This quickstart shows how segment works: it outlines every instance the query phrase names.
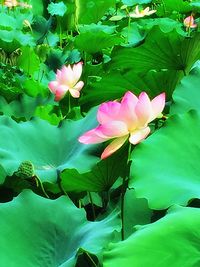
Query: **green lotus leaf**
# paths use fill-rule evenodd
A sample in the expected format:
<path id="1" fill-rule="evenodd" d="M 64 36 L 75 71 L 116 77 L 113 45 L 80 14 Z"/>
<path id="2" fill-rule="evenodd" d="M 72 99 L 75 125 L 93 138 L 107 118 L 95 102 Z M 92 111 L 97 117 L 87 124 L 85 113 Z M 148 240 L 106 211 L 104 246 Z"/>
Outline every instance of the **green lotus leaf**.
<path id="1" fill-rule="evenodd" d="M 137 72 L 144 72 L 148 71 L 152 69 L 159 70 L 163 69 L 176 70 L 181 70 L 186 73 L 190 70 L 191 66 L 199 59 L 200 55 L 200 47 L 198 46 L 200 39 L 200 33 L 195 33 L 193 37 L 187 38 L 179 34 L 178 34 L 176 30 L 166 33 L 162 32 L 158 26 L 156 26 L 148 33 L 144 43 L 138 47 L 134 48 L 118 48 L 114 49 L 112 55 L 111 68 L 119 69 L 131 69 Z"/>
<path id="2" fill-rule="evenodd" d="M 33 14 L 38 16 L 39 15 L 43 15 L 44 9 L 44 4 L 43 6 L 44 0 L 31 0 L 30 3 L 31 5 L 32 3 L 32 10 Z"/>
<path id="3" fill-rule="evenodd" d="M 24 34 L 21 30 L 6 31 L 7 30 L 0 30 L 0 39 L 1 37 L 0 43 L 0 47 L 8 53 L 8 54 L 11 53 L 21 46 L 24 45 L 24 46 L 29 45 L 33 45 L 33 37 L 28 33 Z"/>
<path id="4" fill-rule="evenodd" d="M 102 31 L 98 31 L 96 32 L 90 32 L 80 33 L 75 39 L 75 46 L 78 50 L 87 52 L 93 54 L 98 52 L 105 48 L 109 48 L 115 45 L 119 45 L 123 40 L 118 34 L 109 34 Z"/>
<path id="5" fill-rule="evenodd" d="M 146 4 L 151 2 L 151 0 L 122 0 L 122 3 L 126 5 L 131 6 L 138 4 Z"/>
<path id="6" fill-rule="evenodd" d="M 61 117 L 54 113 L 54 106 L 52 105 L 47 105 L 43 106 L 38 106 L 35 111 L 34 115 L 42 119 L 47 121 L 51 124 L 54 125 L 58 125 L 62 119 Z"/>
<path id="7" fill-rule="evenodd" d="M 40 61 L 38 56 L 35 54 L 34 49 L 28 46 L 24 46 L 26 47 L 21 48 L 22 53 L 19 57 L 17 61 L 17 65 L 18 67 L 23 69 L 23 71 L 29 75 L 32 75 L 35 71 L 39 70 L 40 65 Z"/>
<path id="8" fill-rule="evenodd" d="M 6 172 L 2 166 L 0 164 L 0 184 L 3 183 L 6 177 Z"/>
<path id="9" fill-rule="evenodd" d="M 124 221 L 125 235 L 125 239 L 129 237 L 134 231 L 134 226 L 139 224 L 143 225 L 147 224 L 151 222 L 152 213 L 153 212 L 149 209 L 147 200 L 143 198 L 137 198 L 135 194 L 135 191 L 131 189 L 130 191 L 129 188 L 126 192 L 124 202 Z"/>
<path id="10" fill-rule="evenodd" d="M 68 169 L 64 170 L 61 174 L 61 182 L 63 189 L 67 192 L 77 192 L 86 191 L 97 192 L 108 191 L 113 184 L 114 184 L 118 177 L 126 176 L 127 172 L 128 172 L 127 167 L 127 156 L 128 154 L 127 149 L 127 145 L 106 159 L 101 161 L 94 166 L 91 171 L 83 174 L 80 174 L 77 170 L 73 169 Z M 116 166 L 116 161 L 118 163 Z"/>
<path id="11" fill-rule="evenodd" d="M 93 109 L 84 119 L 77 121 L 66 120 L 58 127 L 52 125 L 45 121 L 38 118 L 35 118 L 30 121 L 18 123 L 11 119 L 5 116 L 0 117 L 0 154 L 1 162 L 7 173 L 10 175 L 17 170 L 20 163 L 27 160 L 32 162 L 35 168 L 36 172 L 42 180 L 53 182 L 57 180 L 56 170 L 62 170 L 66 168 L 76 168 L 80 173 L 89 171 L 90 169 L 99 159 L 94 153 L 96 146 L 92 145 L 85 145 L 78 142 L 78 137 L 86 131 L 96 126 L 96 109 Z"/>
<path id="12" fill-rule="evenodd" d="M 152 26 L 158 25 L 158 26 L 162 32 L 166 33 L 170 32 L 175 29 L 180 35 L 187 36 L 187 33 L 183 27 L 183 23 L 176 20 L 165 17 L 166 18 L 157 18 L 151 19 L 151 18 L 147 20 L 148 19 L 141 19 L 138 23 L 141 28 L 142 26 L 142 29 L 150 31 L 148 30 L 150 30 L 154 27 Z"/>
<path id="13" fill-rule="evenodd" d="M 35 112 L 38 106 L 39 107 L 40 107 L 44 105 L 51 104 L 53 103 L 53 100 L 46 99 L 42 98 L 44 97 L 38 96 L 34 98 L 28 96 L 24 94 L 25 95 L 19 95 L 16 100 L 14 100 L 9 103 L 1 96 L 0 97 L 0 111 L 3 115 L 10 116 L 14 118 L 24 118 L 27 120 L 36 115 Z"/>
<path id="14" fill-rule="evenodd" d="M 94 82 L 86 86 L 84 89 L 83 95 L 80 100 L 80 104 L 82 105 L 83 109 L 87 110 L 92 107 L 108 100 L 114 100 L 122 97 L 125 92 L 129 90 L 133 92 L 134 94 L 138 94 L 142 91 L 146 91 L 151 97 L 155 97 L 157 95 L 162 92 L 166 92 L 167 99 L 170 100 L 173 92 L 177 84 L 183 76 L 183 71 L 167 70 L 163 70 L 159 71 L 151 70 L 145 73 L 137 73 L 131 70 L 124 73 L 117 71 L 113 72 L 112 70 L 109 74 L 103 76 L 98 82 Z M 102 75 L 102 73 L 99 74 Z"/>
<path id="15" fill-rule="evenodd" d="M 67 11 L 67 7 L 62 1 L 58 3 L 53 3 L 53 2 L 49 4 L 47 8 L 49 13 L 53 16 L 54 15 L 60 16 L 62 17 L 65 13 Z"/>
<path id="16" fill-rule="evenodd" d="M 87 222 L 84 209 L 78 209 L 71 201 L 68 197 L 64 196 L 54 200 L 49 200 L 41 197 L 28 190 L 26 190 L 11 201 L 0 205 L 0 215 L 2 219 L 0 223 L 1 234 L 0 241 L 1 250 L 0 251 L 0 265 L 16 267 L 21 266 L 27 266 L 70 267 L 74 267 L 76 262 L 77 255 L 80 249 L 96 255 L 100 258 L 102 251 L 107 244 L 112 240 L 115 230 L 118 230 L 119 219 L 116 211 L 111 214 L 103 220 L 96 222 Z"/>
<path id="17" fill-rule="evenodd" d="M 173 207 L 166 216 L 154 223 L 141 227 L 125 241 L 109 245 L 109 249 L 104 255 L 104 267 L 109 267 L 124 266 L 129 267 L 136 266 L 138 267 L 143 266 L 166 267 L 170 266 L 175 267 L 185 266 L 186 267 L 192 266 L 197 267 L 200 263 L 199 241 L 200 235 L 200 230 L 199 226 L 200 220 L 200 210 L 195 208 Z"/>
<path id="18" fill-rule="evenodd" d="M 80 102 L 84 107 L 84 109 L 88 109 L 93 106 L 97 105 L 108 100 L 114 100 L 114 99 L 122 97 L 124 93 L 132 88 L 132 84 L 131 82 L 126 80 L 120 72 L 112 72 L 108 74 L 110 75 L 106 75 L 98 82 L 93 82 L 92 86 L 87 86 L 84 91 L 84 95 L 81 97 Z M 138 91 L 134 92 L 137 93 Z"/>
<path id="19" fill-rule="evenodd" d="M 0 47 L 6 51 L 7 53 L 11 53 L 22 45 L 33 45 L 33 37 L 28 33 L 23 33 L 22 31 L 23 25 L 23 21 L 26 19 L 31 21 L 33 15 L 29 14 L 18 13 L 16 18 L 12 14 L 6 14 L 2 12 L 0 14 Z"/>
<path id="20" fill-rule="evenodd" d="M 104 32 L 108 34 L 113 34 L 116 30 L 116 26 L 111 26 L 100 24 L 90 23 L 92 24 L 87 25 L 83 24 L 85 25 L 79 25 L 79 29 L 80 33 L 83 33 L 93 31 L 98 32 L 96 31 Z"/>
<path id="21" fill-rule="evenodd" d="M 40 82 L 33 80 L 35 79 L 28 79 L 30 80 L 26 80 L 23 84 L 24 93 L 28 95 L 28 96 L 35 97 L 38 95 L 40 95 L 44 97 L 46 97 L 48 95 L 49 91 L 46 86 L 41 83 L 38 83 Z"/>
<path id="22" fill-rule="evenodd" d="M 115 6 L 115 0 L 77 0 L 76 3 L 76 17 L 78 21 L 79 24 L 84 24 L 97 23 L 105 14 L 108 9 Z"/>
<path id="23" fill-rule="evenodd" d="M 191 1 L 190 5 L 192 8 L 192 10 L 196 11 L 194 12 L 199 12 L 200 10 L 200 2 L 197 0 L 196 0 L 192 2 Z"/>
<path id="24" fill-rule="evenodd" d="M 155 209 L 164 209 L 174 204 L 186 205 L 188 201 L 194 198 L 200 198 L 200 192 L 199 187 L 200 181 L 199 176 L 200 172 L 199 168 L 200 152 L 200 145 L 199 141 L 200 131 L 200 114 L 195 111 L 191 111 L 188 113 L 180 115 L 175 115 L 168 119 L 166 124 L 163 128 L 156 132 L 135 148 L 132 154 L 131 177 L 129 186 L 135 188 L 136 196 L 148 199 L 150 208 Z"/>
<path id="25" fill-rule="evenodd" d="M 160 92 L 165 92 L 167 100 L 171 100 L 172 94 L 176 86 L 184 75 L 182 71 L 174 70 L 170 70 L 165 69 L 157 71 L 155 70 L 151 70 L 145 73 L 135 73 L 137 72 L 131 70 L 124 73 L 124 78 L 130 82 L 132 83 L 132 87 L 130 87 L 135 89 L 133 91 L 139 92 L 144 91 L 148 92 L 149 96 L 153 97 L 157 96 Z"/>
<path id="26" fill-rule="evenodd" d="M 179 113 L 183 113 L 188 111 L 191 109 L 195 109 L 199 111 L 200 111 L 199 98 L 200 100 L 200 92 L 199 88 L 200 80 L 200 68 L 197 67 L 191 71 L 189 75 L 185 77 L 181 80 L 180 84 L 178 84 L 174 92 L 173 97 L 173 104 L 170 109 L 171 114 Z"/>
<path id="27" fill-rule="evenodd" d="M 2 13 L 0 15 L 0 21 L 1 21 L 0 25 L 0 29 L 2 30 L 6 30 L 11 31 L 17 28 L 16 19 L 8 14 Z"/>
<path id="28" fill-rule="evenodd" d="M 170 0 L 164 0 L 161 5 L 159 5 L 157 9 L 157 13 L 155 13 L 159 16 L 164 16 L 172 14 L 176 12 L 176 14 L 179 13 L 186 13 L 192 11 L 193 9 L 190 4 L 189 1 L 177 0 L 176 1 Z"/>
<path id="29" fill-rule="evenodd" d="M 126 39 L 128 44 L 132 46 L 135 46 L 139 44 L 145 37 L 145 33 L 143 29 L 143 31 L 139 28 L 137 23 L 135 22 L 131 23 L 130 24 L 130 25 L 122 29 L 121 33 L 124 38 Z"/>

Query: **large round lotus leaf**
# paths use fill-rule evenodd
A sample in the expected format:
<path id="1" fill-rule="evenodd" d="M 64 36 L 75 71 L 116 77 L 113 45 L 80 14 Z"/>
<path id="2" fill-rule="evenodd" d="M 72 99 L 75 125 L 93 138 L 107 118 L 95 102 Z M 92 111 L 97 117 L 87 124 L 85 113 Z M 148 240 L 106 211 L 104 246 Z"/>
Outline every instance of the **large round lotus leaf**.
<path id="1" fill-rule="evenodd" d="M 135 267 L 169 267 L 167 266 L 178 267 L 182 266 L 187 267 L 196 267 L 200 266 L 200 252 L 199 248 L 200 230 L 199 224 L 200 224 L 200 209 L 177 207 L 171 209 L 167 215 L 155 223 L 141 227 L 125 241 L 110 245 L 108 250 L 105 254 L 103 267 L 114 267 L 118 266 Z"/>
<path id="2" fill-rule="evenodd" d="M 22 193 L 12 201 L 0 205 L 0 228 L 1 232 L 0 241 L 0 266 L 4 266 L 17 267 L 21 266 L 38 267 L 74 267 L 77 253 L 80 248 L 101 257 L 101 251 L 112 239 L 114 230 L 118 230 L 118 223 L 117 213 L 113 212 L 110 216 L 101 221 L 95 222 L 87 222 L 84 210 L 76 208 L 69 198 L 64 196 L 56 200 L 49 200 L 41 197 L 28 190 Z"/>
<path id="3" fill-rule="evenodd" d="M 32 162 L 36 170 L 36 174 L 38 174 L 43 181 L 46 180 L 51 182 L 56 180 L 56 170 L 62 170 L 66 168 L 76 168 L 80 173 L 88 171 L 99 159 L 98 157 L 94 155 L 95 149 L 95 145 L 85 145 L 78 142 L 78 137 L 86 131 L 96 126 L 96 111 L 94 108 L 84 119 L 77 121 L 72 121 L 68 120 L 64 121 L 60 127 L 54 126 L 43 120 L 36 118 L 32 119 L 31 121 L 18 123 L 8 117 L 4 116 L 0 117 L 0 155 L 1 163 L 9 175 L 16 171 L 20 163 L 27 160 Z"/>
<path id="4" fill-rule="evenodd" d="M 117 72 L 110 72 L 109 75 L 104 75 L 101 80 L 97 82 L 93 82 L 92 86 L 87 86 L 84 91 L 84 95 L 81 97 L 80 101 L 81 105 L 83 105 L 86 110 L 90 107 L 97 105 L 108 100 L 114 100 L 123 96 L 124 93 L 128 90 L 132 89 L 132 82 L 131 82 L 124 78 L 122 74 L 120 72 L 116 71 Z M 135 93 L 139 93 L 140 91 L 139 92 L 135 90 Z M 102 76 L 102 73 L 100 73 L 99 76 Z"/>
<path id="5" fill-rule="evenodd" d="M 180 83 L 176 88 L 173 95 L 173 100 L 174 102 L 170 109 L 171 114 L 179 113 L 183 113 L 188 111 L 191 109 L 195 109 L 200 111 L 200 101 L 199 103 L 200 95 L 199 85 L 200 83 L 200 68 L 196 67 L 196 68 L 192 70 L 190 74 L 182 79 Z"/>
<path id="6" fill-rule="evenodd" d="M 105 101 L 110 100 L 114 100 L 123 96 L 123 95 L 127 90 L 131 90 L 134 94 L 138 94 L 142 91 L 146 91 L 152 98 L 164 91 L 165 91 L 168 100 L 171 100 L 172 93 L 175 88 L 177 83 L 179 82 L 183 75 L 182 71 L 169 70 L 165 70 L 157 71 L 153 70 L 143 73 L 136 73 L 133 69 L 122 74 L 118 71 L 112 71 L 108 74 L 103 76 L 101 80 L 97 82 L 93 82 L 92 84 L 85 87 L 84 91 L 84 95 L 81 97 L 80 102 L 83 108 L 86 110 Z M 102 76 L 102 73 L 99 74 Z"/>
<path id="7" fill-rule="evenodd" d="M 134 47 L 126 48 L 122 47 L 114 49 L 112 53 L 111 68 L 119 69 L 131 69 L 137 72 L 144 72 L 148 71 L 152 69 L 159 70 L 163 69 L 176 70 L 182 70 L 188 72 L 193 64 L 199 59 L 200 53 L 200 46 L 198 45 L 200 40 L 200 33 L 196 33 L 193 37 L 189 39 L 178 34 L 176 30 L 166 33 L 162 32 L 158 26 L 156 26 L 148 33 L 144 43 L 138 47 Z"/>
<path id="8" fill-rule="evenodd" d="M 149 206 L 154 209 L 163 209 L 175 204 L 186 205 L 189 200 L 193 198 L 200 198 L 200 144 L 199 140 L 200 134 L 200 114 L 194 111 L 191 111 L 183 115 L 175 115 L 169 119 L 164 127 L 156 132 L 145 141 L 138 145 L 132 154 L 131 177 L 129 186 L 135 188 L 137 197 L 147 198 L 149 202 Z"/>

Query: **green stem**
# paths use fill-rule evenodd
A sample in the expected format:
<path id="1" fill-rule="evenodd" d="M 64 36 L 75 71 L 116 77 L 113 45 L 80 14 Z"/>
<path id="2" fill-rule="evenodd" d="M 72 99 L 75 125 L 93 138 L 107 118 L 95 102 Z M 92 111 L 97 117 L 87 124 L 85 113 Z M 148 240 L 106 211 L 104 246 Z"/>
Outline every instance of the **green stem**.
<path id="1" fill-rule="evenodd" d="M 28 77 L 30 74 L 30 59 L 31 61 L 30 48 L 28 51 Z"/>
<path id="2" fill-rule="evenodd" d="M 84 50 L 84 65 L 88 64 L 87 63 L 87 54 Z"/>
<path id="3" fill-rule="evenodd" d="M 158 122 L 160 121 L 156 120 L 155 122 L 154 129 L 157 130 L 158 128 L 159 123 Z"/>
<path id="4" fill-rule="evenodd" d="M 131 143 L 129 143 L 128 152 L 127 165 L 129 165 L 131 154 Z"/>
<path id="5" fill-rule="evenodd" d="M 125 238 L 125 232 L 124 215 L 124 209 L 125 195 L 127 188 L 126 177 L 123 177 L 123 179 L 121 191 L 121 221 L 122 225 L 121 232 L 121 240 L 123 241 Z M 130 159 L 131 153 L 131 145 L 130 143 L 128 149 L 127 166 L 129 166 Z M 129 180 L 129 177 L 128 178 Z"/>
<path id="6" fill-rule="evenodd" d="M 128 25 L 127 38 L 127 44 L 129 42 L 130 30 L 131 17 L 129 17 L 128 21 Z"/>
<path id="7" fill-rule="evenodd" d="M 93 219 L 95 220 L 96 216 L 95 213 L 94 204 L 92 198 L 91 192 L 88 191 L 88 194 L 89 198 L 92 208 Z"/>
<path id="8" fill-rule="evenodd" d="M 65 117 L 62 112 L 62 110 L 63 109 L 59 108 L 59 114 L 61 117 L 61 122 L 64 118 L 65 120 Z"/>
<path id="9" fill-rule="evenodd" d="M 42 191 L 44 195 L 48 198 L 49 198 L 49 197 L 44 188 L 42 182 L 38 176 L 36 176 L 37 181 L 38 181 Z"/>
<path id="10" fill-rule="evenodd" d="M 41 83 L 45 72 L 44 71 L 42 68 L 42 75 L 41 73 L 40 83 Z"/>
<path id="11" fill-rule="evenodd" d="M 80 32 L 78 26 L 78 13 L 79 7 L 78 9 L 79 3 L 78 5 L 77 0 L 74 1 L 75 7 L 74 22 L 75 28 L 78 34 L 80 34 Z"/>
<path id="12" fill-rule="evenodd" d="M 161 0 L 161 2 L 163 6 L 164 17 L 165 15 L 166 17 L 166 8 L 165 4 L 163 0 Z"/>
<path id="13" fill-rule="evenodd" d="M 188 31 L 188 35 L 186 36 L 190 37 L 191 32 L 191 28 L 189 26 L 187 29 Z"/>
<path id="14" fill-rule="evenodd" d="M 68 195 L 64 189 L 61 183 L 60 171 L 58 169 L 57 171 L 57 182 L 60 189 L 62 193 L 68 197 Z"/>
<path id="15" fill-rule="evenodd" d="M 94 266 L 95 267 L 99 267 L 97 265 L 89 254 L 88 252 L 85 252 L 88 257 Z"/>
<path id="16" fill-rule="evenodd" d="M 58 20 L 59 28 L 59 38 L 60 46 L 62 49 L 62 29 L 60 21 L 60 19 Z"/>
<path id="17" fill-rule="evenodd" d="M 81 198 L 78 202 L 78 208 L 82 209 L 80 208 L 82 208 L 82 203 Z"/>
<path id="18" fill-rule="evenodd" d="M 127 38 L 126 42 L 128 43 L 129 41 L 130 29 L 131 17 L 129 15 L 129 11 L 126 7 L 126 11 L 128 15 L 128 25 L 127 34 Z"/>
<path id="19" fill-rule="evenodd" d="M 121 231 L 121 240 L 123 241 L 125 237 L 124 231 L 125 232 L 124 217 L 124 202 L 126 190 L 125 186 L 126 178 L 123 177 L 123 180 L 121 194 L 121 222 L 122 226 Z"/>
<path id="20" fill-rule="evenodd" d="M 70 94 L 69 92 L 68 99 L 68 113 L 72 112 L 71 111 L 71 99 Z"/>

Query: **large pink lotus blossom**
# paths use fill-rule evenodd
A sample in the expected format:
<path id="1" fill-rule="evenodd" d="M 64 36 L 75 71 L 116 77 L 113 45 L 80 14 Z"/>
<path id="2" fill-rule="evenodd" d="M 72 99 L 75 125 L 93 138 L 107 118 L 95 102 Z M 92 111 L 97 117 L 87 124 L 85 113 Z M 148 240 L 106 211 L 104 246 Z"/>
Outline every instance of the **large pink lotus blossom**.
<path id="1" fill-rule="evenodd" d="M 55 93 L 55 101 L 60 101 L 65 95 L 68 91 L 74 98 L 79 98 L 80 96 L 80 91 L 84 85 L 83 81 L 79 81 L 80 78 L 82 73 L 82 62 L 78 62 L 80 63 L 74 64 L 72 68 L 70 65 L 67 66 L 63 66 L 61 70 L 57 70 L 56 76 L 56 80 L 55 81 L 51 81 L 48 85 L 50 90 L 54 95 Z"/>
<path id="2" fill-rule="evenodd" d="M 139 6 L 137 5 L 134 11 L 134 12 L 129 13 L 129 16 L 135 18 L 140 18 L 146 16 L 148 16 L 156 12 L 156 10 L 151 10 L 149 9 L 151 8 L 147 7 L 143 10 L 144 9 L 140 10 L 139 11 Z"/>
<path id="3" fill-rule="evenodd" d="M 192 15 L 187 17 L 184 19 L 184 24 L 186 28 L 196 28 L 197 26 L 198 25 L 194 23 L 194 18 Z"/>
<path id="4" fill-rule="evenodd" d="M 102 159 L 104 159 L 112 154 L 122 146 L 128 138 L 130 143 L 135 145 L 147 137 L 150 132 L 150 127 L 149 129 L 148 123 L 152 121 L 160 115 L 164 108 L 165 104 L 165 92 L 157 96 L 151 101 L 146 93 L 142 92 L 139 97 L 135 96 L 132 92 L 128 91 L 123 97 L 120 103 L 116 101 L 111 101 L 101 104 L 98 110 L 97 117 L 99 124 L 96 128 L 89 131 L 79 137 L 79 141 L 84 144 L 99 143 L 112 139 L 114 140 L 106 147 L 101 156 Z"/>

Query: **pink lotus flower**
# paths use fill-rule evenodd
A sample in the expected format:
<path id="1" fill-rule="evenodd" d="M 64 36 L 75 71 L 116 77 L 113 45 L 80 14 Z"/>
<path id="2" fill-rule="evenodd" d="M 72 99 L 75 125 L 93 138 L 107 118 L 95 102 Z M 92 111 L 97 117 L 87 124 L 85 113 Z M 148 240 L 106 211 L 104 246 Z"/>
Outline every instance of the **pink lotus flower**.
<path id="1" fill-rule="evenodd" d="M 130 143 L 135 145 L 147 137 L 150 132 L 150 127 L 149 129 L 148 123 L 152 121 L 160 115 L 164 108 L 165 104 L 165 93 L 160 94 L 151 101 L 146 93 L 142 92 L 137 98 L 132 92 L 128 91 L 122 98 L 121 103 L 114 101 L 107 102 L 100 105 L 97 115 L 97 119 L 100 125 L 84 134 L 79 138 L 79 142 L 86 144 L 96 143 L 100 143 L 111 139 L 115 139 L 105 148 L 101 156 L 101 159 L 105 159 L 112 154 L 117 150 L 125 143 L 128 138 Z"/>
<path id="2" fill-rule="evenodd" d="M 187 17 L 184 19 L 184 24 L 186 28 L 196 28 L 197 26 L 198 25 L 194 23 L 194 18 L 192 15 Z"/>
<path id="3" fill-rule="evenodd" d="M 74 98 L 79 98 L 80 96 L 80 91 L 84 85 L 83 81 L 79 81 L 80 78 L 82 73 L 82 62 L 78 62 L 80 63 L 74 64 L 72 68 L 70 65 L 66 66 L 63 66 L 61 70 L 57 70 L 56 76 L 56 80 L 55 81 L 51 81 L 48 85 L 50 90 L 54 95 L 55 93 L 55 101 L 60 101 L 65 95 L 68 91 Z"/>
<path id="4" fill-rule="evenodd" d="M 129 13 L 130 18 L 131 17 L 136 18 L 140 18 L 146 16 L 148 16 L 156 12 L 156 10 L 151 10 L 149 9 L 151 8 L 147 7 L 143 10 L 139 10 L 139 6 L 137 5 L 134 11 L 135 12 Z"/>

